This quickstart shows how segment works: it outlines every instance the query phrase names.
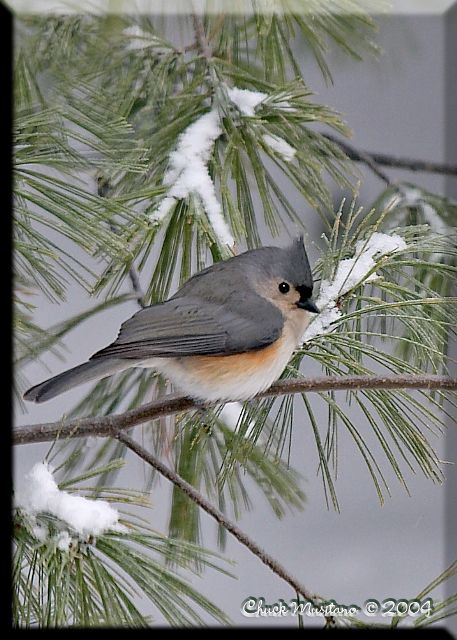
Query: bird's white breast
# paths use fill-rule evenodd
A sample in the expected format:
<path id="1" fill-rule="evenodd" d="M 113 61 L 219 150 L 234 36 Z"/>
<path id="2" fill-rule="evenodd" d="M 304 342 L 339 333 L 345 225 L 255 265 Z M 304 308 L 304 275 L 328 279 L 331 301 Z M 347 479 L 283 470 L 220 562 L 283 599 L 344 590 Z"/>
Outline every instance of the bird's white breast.
<path id="1" fill-rule="evenodd" d="M 280 338 L 271 345 L 262 349 L 246 353 L 223 356 L 195 356 L 176 358 L 156 358 L 143 362 L 140 366 L 153 367 L 168 378 L 181 392 L 202 401 L 210 402 L 225 401 L 247 400 L 269 387 L 278 379 L 292 356 L 309 321 L 309 314 L 302 310 L 296 310 L 285 323 Z"/>

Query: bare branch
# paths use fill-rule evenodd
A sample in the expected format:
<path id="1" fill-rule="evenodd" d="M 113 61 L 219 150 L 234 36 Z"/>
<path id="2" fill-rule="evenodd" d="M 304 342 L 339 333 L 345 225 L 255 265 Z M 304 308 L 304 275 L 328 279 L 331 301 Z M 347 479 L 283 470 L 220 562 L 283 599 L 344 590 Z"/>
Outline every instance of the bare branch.
<path id="1" fill-rule="evenodd" d="M 136 302 L 141 308 L 145 308 L 147 306 L 144 297 L 144 293 L 141 287 L 138 274 L 134 266 L 131 266 L 129 270 L 129 277 L 131 282 L 132 288 L 136 296 Z"/>
<path id="2" fill-rule="evenodd" d="M 345 141 L 342 141 L 328 134 L 323 134 L 327 139 L 339 146 L 350 159 L 358 162 L 362 162 L 368 166 L 371 170 L 376 175 L 388 185 L 391 185 L 391 180 L 378 166 L 372 155 L 362 151 L 360 151 Z"/>
<path id="3" fill-rule="evenodd" d="M 135 296 L 136 302 L 141 308 L 145 308 L 146 304 L 140 282 L 138 274 L 134 266 L 131 266 L 129 270 L 129 276 Z M 108 179 L 101 175 L 97 179 L 97 192 L 100 197 L 108 197 L 110 186 Z M 110 229 L 115 233 L 117 232 L 116 227 L 111 223 L 109 223 Z"/>
<path id="4" fill-rule="evenodd" d="M 394 168 L 402 168 L 414 171 L 437 173 L 445 175 L 457 176 L 457 166 L 434 162 L 404 158 L 400 158 L 385 154 L 375 153 L 370 153 L 371 158 L 378 164 L 381 165 Z"/>
<path id="5" fill-rule="evenodd" d="M 143 460 L 150 465 L 182 491 L 194 502 L 228 531 L 277 575 L 289 584 L 295 591 L 314 604 L 318 604 L 318 601 L 322 601 L 321 597 L 310 592 L 279 563 L 219 510 L 215 507 L 191 485 L 174 471 L 166 466 L 125 432 L 119 432 L 116 437 Z"/>
<path id="6" fill-rule="evenodd" d="M 13 429 L 13 444 L 22 444 L 51 441 L 57 438 L 62 439 L 88 436 L 117 437 L 119 430 L 127 429 L 150 420 L 191 410 L 201 409 L 202 405 L 195 402 L 192 398 L 175 394 L 170 394 L 122 414 L 94 417 L 88 417 L 50 423 L 23 425 Z M 424 389 L 457 390 L 457 379 L 445 376 L 427 375 L 358 376 L 333 376 L 309 378 L 298 378 L 278 381 L 265 391 L 258 394 L 257 398 L 299 393 L 345 390 L 376 389 L 388 390 L 401 389 Z M 207 404 L 208 408 L 215 405 Z"/>
<path id="7" fill-rule="evenodd" d="M 208 60 L 212 58 L 213 53 L 206 35 L 202 18 L 199 14 L 192 14 L 192 19 L 196 40 L 200 53 Z"/>
<path id="8" fill-rule="evenodd" d="M 351 160 L 364 163 L 382 180 L 388 184 L 392 182 L 388 176 L 379 168 L 379 165 L 394 168 L 406 169 L 412 171 L 435 173 L 444 175 L 457 176 L 457 166 L 434 162 L 397 157 L 386 154 L 362 151 L 347 143 L 329 134 L 324 134 L 325 137 L 340 147 Z"/>

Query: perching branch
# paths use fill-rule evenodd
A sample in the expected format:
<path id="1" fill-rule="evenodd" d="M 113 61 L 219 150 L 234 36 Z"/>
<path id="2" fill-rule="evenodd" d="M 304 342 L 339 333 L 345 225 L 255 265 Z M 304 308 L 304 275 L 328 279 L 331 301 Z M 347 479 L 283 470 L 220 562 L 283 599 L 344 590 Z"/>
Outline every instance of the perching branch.
<path id="1" fill-rule="evenodd" d="M 202 408 L 201 404 L 196 403 L 192 398 L 175 394 L 170 394 L 122 414 L 94 417 L 79 418 L 72 420 L 19 426 L 13 430 L 13 444 L 22 444 L 51 441 L 56 438 L 63 439 L 89 436 L 118 437 L 119 430 L 124 430 L 156 418 Z M 346 376 L 331 376 L 282 380 L 273 384 L 270 388 L 256 396 L 257 398 L 299 393 L 346 390 L 377 389 L 387 390 L 404 389 L 424 389 L 457 390 L 457 379 L 439 375 L 397 375 L 387 376 L 350 375 Z M 215 405 L 207 404 L 208 408 Z"/>
<path id="2" fill-rule="evenodd" d="M 457 166 L 434 162 L 395 157 L 387 154 L 376 153 L 359 150 L 346 142 L 328 134 L 324 134 L 325 137 L 340 147 L 351 160 L 364 163 L 382 180 L 388 184 L 392 181 L 383 171 L 379 169 L 379 165 L 394 168 L 408 169 L 412 171 L 435 173 L 446 175 L 457 176 Z"/>
<path id="3" fill-rule="evenodd" d="M 214 506 L 189 483 L 171 469 L 167 467 L 159 460 L 127 434 L 121 430 L 116 437 L 143 460 L 150 465 L 182 491 L 194 502 L 220 524 L 276 574 L 290 585 L 295 591 L 314 604 L 323 599 L 316 594 L 312 594 L 276 560 L 266 552 L 251 538 Z"/>

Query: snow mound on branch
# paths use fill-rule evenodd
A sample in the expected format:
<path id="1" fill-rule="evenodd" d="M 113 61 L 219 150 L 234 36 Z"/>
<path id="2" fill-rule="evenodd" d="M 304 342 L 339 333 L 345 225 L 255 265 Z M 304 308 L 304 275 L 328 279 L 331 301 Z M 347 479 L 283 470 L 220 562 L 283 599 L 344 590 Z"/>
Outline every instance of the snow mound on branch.
<path id="1" fill-rule="evenodd" d="M 333 280 L 323 280 L 321 284 L 320 293 L 316 303 L 321 312 L 308 327 L 302 337 L 302 342 L 308 342 L 317 336 L 329 333 L 333 330 L 332 324 L 344 315 L 337 307 L 337 300 L 363 282 L 373 282 L 378 276 L 375 271 L 377 261 L 384 256 L 405 249 L 407 245 L 403 238 L 395 234 L 391 235 L 376 232 L 367 240 L 361 240 L 356 243 L 354 258 L 344 259 L 339 263 Z"/>
<path id="2" fill-rule="evenodd" d="M 277 136 L 266 134 L 263 137 L 264 142 L 272 149 L 282 156 L 286 162 L 291 162 L 296 154 L 296 149 L 293 147 L 283 139 Z"/>
<path id="3" fill-rule="evenodd" d="M 233 247 L 234 238 L 224 217 L 222 207 L 217 198 L 215 186 L 207 168 L 216 141 L 223 133 L 219 113 L 215 107 L 208 112 L 202 115 L 185 129 L 178 138 L 176 147 L 169 157 L 169 164 L 162 183 L 169 187 L 167 195 L 163 198 L 150 216 L 152 223 L 158 224 L 163 221 L 177 201 L 192 195 L 197 197 L 202 206 L 215 233 L 221 243 Z M 233 87 L 226 87 L 228 97 L 236 106 L 242 115 L 253 117 L 257 106 L 268 97 L 266 93 Z M 264 140 L 273 149 L 283 156 L 286 161 L 291 161 L 297 151 L 280 137 L 265 134 Z M 289 109 L 288 103 L 284 102 L 276 108 Z M 136 36 L 137 32 L 133 31 L 129 35 Z"/>
<path id="4" fill-rule="evenodd" d="M 41 513 L 48 513 L 68 524 L 70 528 L 82 537 L 97 536 L 107 531 L 124 532 L 128 530 L 119 523 L 119 512 L 104 500 L 93 500 L 80 496 L 73 495 L 59 489 L 47 464 L 38 462 L 26 476 L 24 486 L 19 490 L 16 500 L 16 506 L 32 518 Z M 62 532 L 57 544 L 62 550 L 69 545 L 70 535 Z M 44 528 L 36 525 L 34 532 L 39 540 L 44 541 Z"/>
<path id="5" fill-rule="evenodd" d="M 231 88 L 227 88 L 227 93 L 230 99 L 238 108 L 242 114 L 251 117 L 255 116 L 255 108 L 264 100 L 268 97 L 268 94 L 261 92 L 252 91 L 247 89 L 242 89 L 235 87 Z"/>
<path id="6" fill-rule="evenodd" d="M 152 222 L 159 222 L 163 220 L 177 200 L 183 199 L 192 194 L 198 196 L 206 213 L 215 233 L 221 242 L 230 246 L 234 245 L 234 239 L 223 216 L 222 208 L 216 196 L 215 186 L 208 171 L 208 164 L 215 142 L 222 133 L 218 112 L 214 109 L 201 116 L 193 123 L 179 136 L 176 149 L 169 156 L 169 166 L 164 177 L 163 183 L 170 187 L 168 193 L 151 216 Z"/>

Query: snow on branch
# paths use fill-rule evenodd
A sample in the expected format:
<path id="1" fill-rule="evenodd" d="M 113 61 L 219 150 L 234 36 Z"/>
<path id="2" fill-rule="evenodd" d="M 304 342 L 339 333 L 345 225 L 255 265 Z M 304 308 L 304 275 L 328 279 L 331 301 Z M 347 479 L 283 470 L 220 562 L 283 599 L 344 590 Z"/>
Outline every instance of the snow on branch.
<path id="1" fill-rule="evenodd" d="M 375 270 L 377 262 L 386 255 L 406 249 L 407 245 L 403 238 L 395 234 L 391 235 L 376 232 L 367 240 L 361 240 L 356 243 L 354 257 L 343 260 L 339 263 L 333 280 L 322 280 L 320 292 L 316 303 L 321 312 L 308 327 L 303 335 L 302 340 L 305 343 L 320 335 L 330 333 L 335 328 L 334 323 L 344 315 L 336 305 L 339 299 L 360 284 L 375 281 L 378 277 Z"/>
<path id="2" fill-rule="evenodd" d="M 176 149 L 170 154 L 169 165 L 162 182 L 169 187 L 168 193 L 151 216 L 152 222 L 159 222 L 163 220 L 177 200 L 183 199 L 191 195 L 198 196 L 216 235 L 222 244 L 233 246 L 234 239 L 222 213 L 222 208 L 216 196 L 215 186 L 208 171 L 208 164 L 215 142 L 222 133 L 219 116 L 217 110 L 213 109 L 200 117 L 188 127 L 179 137 Z"/>
<path id="3" fill-rule="evenodd" d="M 37 515 L 45 513 L 50 514 L 67 524 L 71 531 L 85 539 L 90 536 L 97 536 L 107 531 L 125 532 L 127 530 L 119 521 L 119 512 L 104 500 L 93 500 L 80 496 L 72 495 L 65 491 L 60 490 L 47 463 L 37 463 L 27 475 L 24 484 L 17 493 L 15 504 L 20 510 L 34 522 Z M 57 547 L 62 550 L 68 550 L 71 537 L 69 531 L 62 531 L 57 537 Z M 33 528 L 33 533 L 38 540 L 45 541 L 48 533 L 44 527 L 36 524 Z"/>
<path id="4" fill-rule="evenodd" d="M 278 136 L 266 134 L 264 134 L 263 137 L 264 142 L 273 150 L 283 157 L 284 161 L 291 162 L 296 154 L 296 149 L 283 139 Z"/>
<path id="5" fill-rule="evenodd" d="M 217 198 L 215 186 L 208 169 L 208 164 L 216 141 L 223 133 L 218 108 L 214 107 L 187 127 L 178 138 L 176 149 L 169 155 L 169 164 L 163 179 L 163 184 L 168 187 L 168 192 L 150 216 L 152 223 L 160 223 L 167 215 L 177 201 L 192 195 L 198 198 L 216 235 L 221 243 L 232 247 L 235 242 L 228 225 L 224 218 L 222 207 Z M 237 108 L 242 116 L 253 117 L 258 106 L 270 96 L 266 93 L 233 87 L 225 87 L 229 99 Z M 264 134 L 263 141 L 288 162 L 294 158 L 296 150 L 279 136 Z M 274 105 L 278 108 L 287 110 L 288 106 L 287 101 Z M 138 37 L 137 31 L 133 31 L 127 35 Z"/>
<path id="6" fill-rule="evenodd" d="M 391 202 L 395 203 L 403 208 L 417 208 L 421 210 L 432 231 L 442 234 L 447 234 L 449 231 L 449 227 L 443 219 L 438 214 L 435 208 L 427 199 L 427 194 L 415 187 L 408 184 L 404 183 L 399 186 L 399 193 L 392 195 Z M 393 206 L 389 202 L 387 206 Z"/>
<path id="7" fill-rule="evenodd" d="M 246 116 L 253 117 L 255 116 L 255 110 L 257 106 L 267 98 L 269 97 L 268 94 L 262 92 L 258 92 L 246 89 L 242 89 L 235 87 L 232 88 L 226 87 L 227 93 L 230 99 L 237 107 L 242 114 Z"/>

